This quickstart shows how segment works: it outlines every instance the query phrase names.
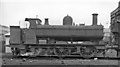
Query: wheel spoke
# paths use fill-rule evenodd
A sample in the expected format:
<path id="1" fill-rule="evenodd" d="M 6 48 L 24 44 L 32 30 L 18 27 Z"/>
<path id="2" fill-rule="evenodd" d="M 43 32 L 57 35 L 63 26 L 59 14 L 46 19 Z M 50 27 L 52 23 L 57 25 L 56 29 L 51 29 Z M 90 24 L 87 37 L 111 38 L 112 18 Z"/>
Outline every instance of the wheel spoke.
<path id="1" fill-rule="evenodd" d="M 56 48 L 55 52 L 57 52 L 55 54 L 59 56 L 64 56 L 68 55 L 68 49 L 67 48 L 63 48 L 59 47 L 61 48 Z"/>

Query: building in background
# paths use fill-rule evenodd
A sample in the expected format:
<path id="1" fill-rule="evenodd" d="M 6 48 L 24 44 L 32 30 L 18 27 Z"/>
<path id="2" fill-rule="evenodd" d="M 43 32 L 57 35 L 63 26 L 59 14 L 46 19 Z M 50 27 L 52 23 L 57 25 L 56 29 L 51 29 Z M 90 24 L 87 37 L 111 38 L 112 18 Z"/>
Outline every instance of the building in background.
<path id="1" fill-rule="evenodd" d="M 2 25 L 0 25 L 0 53 L 4 53 L 5 51 L 5 34 L 9 33 L 10 31 L 9 27 Z"/>

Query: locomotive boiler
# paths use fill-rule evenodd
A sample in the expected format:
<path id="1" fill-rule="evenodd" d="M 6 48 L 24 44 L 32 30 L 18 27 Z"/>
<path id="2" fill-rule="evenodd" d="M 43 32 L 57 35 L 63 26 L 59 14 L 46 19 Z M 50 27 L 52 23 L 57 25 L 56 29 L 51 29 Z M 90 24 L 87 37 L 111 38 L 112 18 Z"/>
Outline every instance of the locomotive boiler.
<path id="1" fill-rule="evenodd" d="M 101 56 L 104 56 L 105 46 L 105 44 L 101 43 L 102 40 L 104 35 L 103 30 L 103 26 L 97 24 L 97 15 L 99 14 L 92 14 L 93 16 L 93 21 L 92 25 L 87 25 L 81 24 L 78 26 L 77 24 L 77 26 L 73 24 L 73 20 L 71 16 L 68 15 L 63 18 L 63 25 L 50 25 L 49 23 L 49 19 L 47 18 L 45 19 L 45 23 L 43 26 L 41 23 L 42 21 L 40 19 L 36 18 L 25 18 L 25 21 L 28 21 L 30 24 L 29 28 L 20 28 L 20 26 L 10 26 L 10 47 L 12 48 L 13 54 L 20 56 L 53 56 L 62 57 L 73 56 L 77 56 L 87 58 L 96 57 L 101 55 L 99 54 L 103 54 Z"/>

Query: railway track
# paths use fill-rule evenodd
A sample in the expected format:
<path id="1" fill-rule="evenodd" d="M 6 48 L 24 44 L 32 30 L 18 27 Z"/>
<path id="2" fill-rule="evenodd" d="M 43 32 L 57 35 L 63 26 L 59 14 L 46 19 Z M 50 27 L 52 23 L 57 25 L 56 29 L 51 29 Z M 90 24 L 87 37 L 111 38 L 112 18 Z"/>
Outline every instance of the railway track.
<path id="1" fill-rule="evenodd" d="M 102 67 L 100 66 L 105 67 L 115 67 L 113 66 L 117 67 L 119 64 L 119 62 L 120 60 L 113 58 L 109 59 L 103 58 L 94 58 L 86 59 L 82 59 L 79 57 L 67 57 L 63 58 L 53 57 L 41 57 L 43 56 L 39 57 L 14 57 L 8 54 L 6 56 L 5 54 L 2 58 L 3 62 L 2 63 L 2 67 L 22 67 L 20 66 L 25 67 L 40 67 L 38 66 L 43 67 L 51 67 L 49 66 L 55 67 L 53 66 L 57 67 L 55 66 L 60 67 L 58 66 L 63 67 L 68 66 L 68 67 L 72 66 L 73 67 Z"/>

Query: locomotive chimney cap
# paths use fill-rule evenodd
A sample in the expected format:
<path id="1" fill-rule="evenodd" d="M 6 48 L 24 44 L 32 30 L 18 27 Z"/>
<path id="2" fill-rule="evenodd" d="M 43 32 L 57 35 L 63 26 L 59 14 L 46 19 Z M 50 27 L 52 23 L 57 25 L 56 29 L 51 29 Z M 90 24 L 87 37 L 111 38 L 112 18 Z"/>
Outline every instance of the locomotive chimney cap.
<path id="1" fill-rule="evenodd" d="M 94 13 L 91 15 L 98 15 L 98 13 Z"/>

